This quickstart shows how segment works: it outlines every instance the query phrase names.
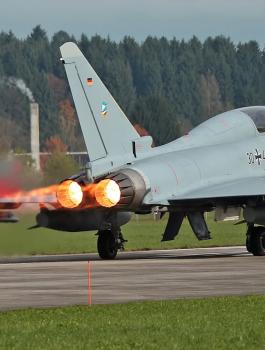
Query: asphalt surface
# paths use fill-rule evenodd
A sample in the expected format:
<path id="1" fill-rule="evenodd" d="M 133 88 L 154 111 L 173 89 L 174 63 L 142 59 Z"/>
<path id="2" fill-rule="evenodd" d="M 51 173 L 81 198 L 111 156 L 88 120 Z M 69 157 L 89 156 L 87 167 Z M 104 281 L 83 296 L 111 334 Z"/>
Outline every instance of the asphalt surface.
<path id="1" fill-rule="evenodd" d="M 99 260 L 96 254 L 78 255 L 48 256 L 0 259 L 0 310 L 17 309 L 29 307 L 37 307 L 60 306 L 80 304 L 88 304 L 88 261 L 90 261 L 92 294 L 92 304 L 122 303 L 131 301 L 205 297 L 227 295 L 265 294 L 265 257 L 254 257 L 246 252 L 245 247 L 229 247 L 225 248 L 209 248 L 120 253 L 117 259 L 113 261 L 105 261 Z"/>

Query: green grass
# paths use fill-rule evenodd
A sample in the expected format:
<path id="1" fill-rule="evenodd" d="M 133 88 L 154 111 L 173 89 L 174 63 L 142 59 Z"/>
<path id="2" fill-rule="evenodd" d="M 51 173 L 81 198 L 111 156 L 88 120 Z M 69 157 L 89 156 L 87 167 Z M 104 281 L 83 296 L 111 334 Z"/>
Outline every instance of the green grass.
<path id="1" fill-rule="evenodd" d="M 243 225 L 234 226 L 232 222 L 218 223 L 213 222 L 212 214 L 208 216 L 208 223 L 213 239 L 208 241 L 198 241 L 192 232 L 188 222 L 185 220 L 179 235 L 174 241 L 166 242 L 160 242 L 166 223 L 166 217 L 159 221 L 155 221 L 149 214 L 148 216 L 134 216 L 129 224 L 123 227 L 123 231 L 125 238 L 129 241 L 126 245 L 126 250 L 157 249 L 200 247 L 216 246 L 237 245 L 244 244 L 246 227 Z M 73 253 L 92 252 L 96 252 L 96 242 L 97 238 L 93 232 L 70 233 L 50 230 L 42 228 L 31 230 L 26 229 L 33 225 L 35 220 L 33 215 L 21 216 L 21 221 L 17 224 L 0 224 L 0 255 L 12 255 Z"/>
<path id="2" fill-rule="evenodd" d="M 212 349 L 264 349 L 265 339 L 264 327 L 265 321 L 265 296 L 253 296 L 249 297 L 234 297 L 188 300 L 134 303 L 118 305 L 99 305 L 90 307 L 70 307 L 64 308 L 15 311 L 0 313 L 0 349 L 7 349 L 118 349 L 122 350 L 131 349 Z"/>

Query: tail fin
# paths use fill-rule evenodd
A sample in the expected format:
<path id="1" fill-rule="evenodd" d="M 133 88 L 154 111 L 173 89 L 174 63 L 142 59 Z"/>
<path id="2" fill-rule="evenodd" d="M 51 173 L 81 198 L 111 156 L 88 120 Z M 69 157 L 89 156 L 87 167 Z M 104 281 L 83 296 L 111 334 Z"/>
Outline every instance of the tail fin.
<path id="1" fill-rule="evenodd" d="M 75 43 L 67 42 L 60 47 L 62 58 L 70 86 L 85 142 L 88 152 L 92 177 L 95 177 L 106 173 L 118 167 L 131 161 L 134 157 L 133 147 L 134 141 L 138 140 L 140 136 L 136 131 L 116 102 Z"/>

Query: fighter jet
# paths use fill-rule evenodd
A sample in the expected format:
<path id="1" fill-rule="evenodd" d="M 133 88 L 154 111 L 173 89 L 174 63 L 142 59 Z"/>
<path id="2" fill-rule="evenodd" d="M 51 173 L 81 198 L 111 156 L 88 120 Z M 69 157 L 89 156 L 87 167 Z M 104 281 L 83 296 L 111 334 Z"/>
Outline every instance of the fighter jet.
<path id="1" fill-rule="evenodd" d="M 147 214 L 153 211 L 161 217 L 168 212 L 168 221 L 161 241 L 173 240 L 179 233 L 183 221 L 186 216 L 193 231 L 199 240 L 211 239 L 204 213 L 214 211 L 216 220 L 236 219 L 243 215 L 243 222 L 247 223 L 246 248 L 254 255 L 265 255 L 265 135 L 265 106 L 245 107 L 223 113 L 207 120 L 179 139 L 158 147 L 152 147 L 152 139 L 149 135 L 141 138 L 77 46 L 69 41 L 60 47 L 62 56 L 61 61 L 65 69 L 83 134 L 89 157 L 85 171 L 61 182 L 56 189 L 55 200 L 47 199 L 48 203 L 56 202 L 52 209 L 43 204 L 45 199 L 41 200 L 42 205 L 37 218 L 37 225 L 59 230 L 72 231 L 98 230 L 98 253 L 102 259 L 114 259 L 119 249 L 123 249 L 125 241 L 120 228 L 129 221 L 132 213 Z M 12 207 L 15 201 L 11 198 L 1 198 L 1 209 Z M 30 201 L 23 197 L 20 202 Z"/>

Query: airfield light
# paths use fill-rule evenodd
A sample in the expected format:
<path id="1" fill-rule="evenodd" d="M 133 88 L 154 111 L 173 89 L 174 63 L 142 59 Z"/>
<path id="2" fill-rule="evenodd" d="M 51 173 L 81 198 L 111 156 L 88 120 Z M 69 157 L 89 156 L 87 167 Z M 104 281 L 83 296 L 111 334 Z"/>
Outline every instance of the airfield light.
<path id="1" fill-rule="evenodd" d="M 97 184 L 97 187 L 95 191 L 95 196 L 97 203 L 104 207 L 110 207 L 114 206 L 119 202 L 121 194 L 120 189 L 118 185 L 115 181 L 108 179 L 104 179 Z"/>
<path id="2" fill-rule="evenodd" d="M 83 198 L 83 194 L 81 186 L 76 182 L 72 180 L 67 180 L 65 181 L 64 181 L 59 185 L 56 193 L 58 202 L 59 202 L 62 207 L 71 209 L 76 207 L 82 202 Z"/>

